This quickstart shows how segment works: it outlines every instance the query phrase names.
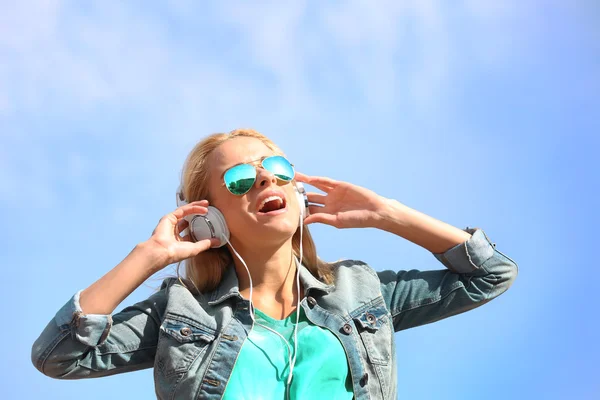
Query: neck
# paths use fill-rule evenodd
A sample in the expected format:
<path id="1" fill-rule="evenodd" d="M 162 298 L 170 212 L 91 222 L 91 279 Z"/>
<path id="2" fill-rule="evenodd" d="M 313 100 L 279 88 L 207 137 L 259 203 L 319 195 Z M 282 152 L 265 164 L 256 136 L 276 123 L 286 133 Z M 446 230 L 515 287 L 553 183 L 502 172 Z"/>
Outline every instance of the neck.
<path id="1" fill-rule="evenodd" d="M 252 278 L 253 293 L 257 295 L 267 295 L 277 298 L 286 298 L 293 297 L 296 291 L 295 283 L 296 271 L 296 264 L 292 250 L 292 243 L 291 238 L 282 244 L 276 244 L 272 246 L 263 246 L 258 249 L 254 246 L 245 246 L 240 243 L 233 243 L 235 249 L 245 262 Z M 246 269 L 238 257 L 232 252 L 234 262 L 238 278 L 240 292 L 245 298 L 249 298 L 250 282 Z"/>

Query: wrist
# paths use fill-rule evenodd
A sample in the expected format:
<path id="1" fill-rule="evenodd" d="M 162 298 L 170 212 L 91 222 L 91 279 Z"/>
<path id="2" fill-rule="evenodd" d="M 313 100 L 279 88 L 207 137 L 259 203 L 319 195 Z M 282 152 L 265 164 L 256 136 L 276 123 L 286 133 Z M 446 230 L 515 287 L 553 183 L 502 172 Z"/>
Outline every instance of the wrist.
<path id="1" fill-rule="evenodd" d="M 155 273 L 164 268 L 169 264 L 167 255 L 165 250 L 159 248 L 148 241 L 143 241 L 145 242 L 138 243 L 134 248 L 132 252 L 137 257 L 141 258 L 143 261 L 143 263 L 151 274 Z"/>
<path id="2" fill-rule="evenodd" d="M 389 232 L 396 233 L 406 225 L 406 216 L 410 209 L 405 205 L 394 199 L 387 198 L 383 198 L 382 207 L 375 222 L 375 228 Z"/>

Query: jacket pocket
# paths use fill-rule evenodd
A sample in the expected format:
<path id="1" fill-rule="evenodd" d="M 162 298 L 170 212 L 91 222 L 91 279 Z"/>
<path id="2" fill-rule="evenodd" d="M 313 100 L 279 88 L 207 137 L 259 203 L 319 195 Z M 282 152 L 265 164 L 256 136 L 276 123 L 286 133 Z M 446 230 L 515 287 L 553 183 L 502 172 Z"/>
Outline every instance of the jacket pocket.
<path id="1" fill-rule="evenodd" d="M 187 371 L 190 367 L 191 363 L 207 350 L 209 344 L 213 342 L 216 335 L 214 330 L 186 317 L 169 315 L 165 319 L 161 325 L 157 349 L 155 364 L 155 369 L 166 377 Z"/>
<path id="2" fill-rule="evenodd" d="M 367 352 L 369 361 L 373 364 L 386 365 L 390 363 L 392 347 L 392 333 L 389 314 L 387 309 L 383 304 L 371 307 L 361 311 L 353 317 L 360 337 Z"/>

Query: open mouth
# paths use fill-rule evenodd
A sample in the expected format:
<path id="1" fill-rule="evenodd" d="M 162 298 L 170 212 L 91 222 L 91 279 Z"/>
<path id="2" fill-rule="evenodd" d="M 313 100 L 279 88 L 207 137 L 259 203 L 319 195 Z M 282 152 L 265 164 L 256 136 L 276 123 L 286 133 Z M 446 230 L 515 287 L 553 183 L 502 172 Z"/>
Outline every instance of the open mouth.
<path id="1" fill-rule="evenodd" d="M 259 213 L 268 213 L 284 209 L 286 206 L 286 200 L 278 196 L 271 196 L 265 199 L 264 199 L 259 208 Z"/>

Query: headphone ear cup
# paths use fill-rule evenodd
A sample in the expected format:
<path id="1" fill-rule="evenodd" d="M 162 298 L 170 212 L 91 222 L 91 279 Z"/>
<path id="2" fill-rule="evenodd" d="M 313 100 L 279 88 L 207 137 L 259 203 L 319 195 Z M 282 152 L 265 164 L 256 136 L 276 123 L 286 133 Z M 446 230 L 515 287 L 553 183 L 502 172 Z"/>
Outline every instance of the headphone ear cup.
<path id="1" fill-rule="evenodd" d="M 309 214 L 308 206 L 309 205 L 308 198 L 306 192 L 302 183 L 296 182 L 294 186 L 296 198 L 299 206 L 301 219 L 300 217 L 299 225 Z"/>
<path id="2" fill-rule="evenodd" d="M 212 247 L 217 248 L 221 247 L 227 244 L 230 237 L 230 233 L 225 221 L 223 214 L 216 208 L 209 205 L 207 215 L 195 214 L 185 218 L 188 219 L 192 240 L 195 242 L 206 239 L 216 238 L 220 239 L 220 244 Z"/>

